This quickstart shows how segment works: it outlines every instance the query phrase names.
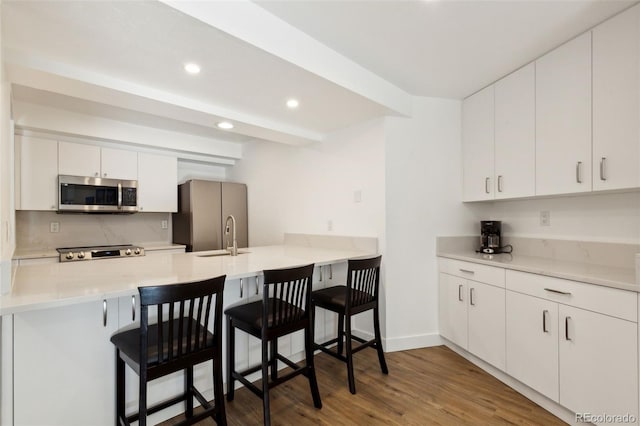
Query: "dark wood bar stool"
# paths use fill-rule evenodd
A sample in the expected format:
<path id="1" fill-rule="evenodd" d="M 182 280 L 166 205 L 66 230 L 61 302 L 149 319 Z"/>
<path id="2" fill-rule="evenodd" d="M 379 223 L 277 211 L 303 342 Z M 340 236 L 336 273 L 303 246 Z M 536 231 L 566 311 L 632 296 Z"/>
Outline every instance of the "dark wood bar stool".
<path id="1" fill-rule="evenodd" d="M 303 267 L 264 271 L 263 300 L 232 307 L 226 310 L 227 320 L 227 352 L 227 401 L 234 400 L 234 381 L 238 380 L 263 400 L 263 413 L 265 426 L 270 424 L 269 390 L 278 385 L 300 374 L 306 376 L 309 380 L 314 406 L 320 409 L 322 405 L 315 373 L 313 355 L 313 324 L 311 319 L 310 300 L 313 270 L 313 264 Z M 258 365 L 241 372 L 235 371 L 235 331 L 236 327 L 261 340 L 262 346 L 262 363 Z M 277 338 L 303 329 L 305 336 L 306 365 L 300 366 L 278 353 Z M 258 371 L 262 371 L 262 388 L 258 388 L 244 376 Z M 278 377 L 277 366 L 279 360 L 294 370 L 284 376 Z M 269 380 L 269 367 L 271 371 L 271 380 Z"/>
<path id="2" fill-rule="evenodd" d="M 116 349 L 116 418 L 119 425 L 139 420 L 139 426 L 145 426 L 148 415 L 185 400 L 187 418 L 179 424 L 184 425 L 193 424 L 207 417 L 211 417 L 220 425 L 226 425 L 222 371 L 222 304 L 225 275 L 210 280 L 181 284 L 139 287 L 141 312 L 140 317 L 140 327 L 116 333 L 110 338 Z M 185 370 L 185 389 L 183 394 L 147 408 L 147 382 L 180 370 Z M 211 405 L 193 385 L 193 370 L 195 365 L 213 359 L 213 383 L 215 406 Z M 125 362 L 139 375 L 139 412 L 128 416 L 125 413 Z M 149 325 L 149 306 L 157 306 L 157 323 Z M 193 397 L 206 409 L 197 415 L 193 415 Z M 164 321 L 163 307 L 167 307 L 168 319 Z M 211 323 L 213 327 L 213 333 L 208 330 Z"/>
<path id="3" fill-rule="evenodd" d="M 314 343 L 314 349 L 318 349 L 346 363 L 347 367 L 349 388 L 352 394 L 356 393 L 353 369 L 353 354 L 368 347 L 372 347 L 377 350 L 380 367 L 384 374 L 389 374 L 381 342 L 379 315 L 379 283 L 381 256 L 373 258 L 348 261 L 348 268 L 347 285 L 334 286 L 314 291 L 312 295 L 312 306 L 327 309 L 338 314 L 338 337 L 319 344 Z M 351 316 L 373 309 L 374 329 L 375 335 L 374 339 L 367 341 L 351 334 Z M 360 345 L 354 348 L 352 346 L 352 340 L 356 340 Z M 337 343 L 336 351 L 331 350 L 328 346 Z M 343 346 L 346 346 L 346 357 L 343 353 Z"/>

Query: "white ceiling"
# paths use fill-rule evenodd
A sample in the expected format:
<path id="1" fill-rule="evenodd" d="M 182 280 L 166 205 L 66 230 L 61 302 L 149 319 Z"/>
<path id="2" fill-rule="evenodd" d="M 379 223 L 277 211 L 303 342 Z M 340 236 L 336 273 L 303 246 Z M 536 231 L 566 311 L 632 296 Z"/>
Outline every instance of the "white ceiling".
<path id="1" fill-rule="evenodd" d="M 198 2 L 190 1 L 2 1 L 2 40 L 8 76 L 19 88 L 14 92 L 15 99 L 80 111 L 206 136 L 240 142 L 248 137 L 297 144 L 321 140 L 328 133 L 359 122 L 390 114 L 410 115 L 411 95 L 462 98 L 634 3 L 629 1 L 582 0 L 560 1 L 492 1 L 412 0 L 364 1 L 332 0 L 251 2 L 247 0 Z M 188 61 L 199 62 L 203 71 L 197 76 L 186 75 L 181 67 Z M 215 129 L 215 124 L 225 118 L 237 124 L 232 135 Z M 292 95 L 302 101 L 298 111 L 287 110 L 283 102 Z"/>

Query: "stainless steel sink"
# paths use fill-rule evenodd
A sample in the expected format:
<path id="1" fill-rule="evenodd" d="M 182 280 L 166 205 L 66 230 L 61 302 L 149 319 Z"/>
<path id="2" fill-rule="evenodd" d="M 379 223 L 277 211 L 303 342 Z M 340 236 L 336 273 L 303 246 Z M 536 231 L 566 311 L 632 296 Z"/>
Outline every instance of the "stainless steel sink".
<path id="1" fill-rule="evenodd" d="M 203 258 L 210 257 L 229 256 L 231 255 L 231 253 L 227 251 L 220 251 L 220 252 L 204 254 L 196 255 L 198 257 L 205 257 Z M 249 253 L 250 252 L 240 249 L 238 251 L 238 255 Z"/>

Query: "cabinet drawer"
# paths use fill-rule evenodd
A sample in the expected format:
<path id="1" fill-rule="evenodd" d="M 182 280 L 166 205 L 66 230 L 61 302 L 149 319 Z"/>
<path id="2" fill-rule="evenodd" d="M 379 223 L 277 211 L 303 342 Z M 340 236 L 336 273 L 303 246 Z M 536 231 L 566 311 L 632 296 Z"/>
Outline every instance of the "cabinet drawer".
<path id="1" fill-rule="evenodd" d="M 451 259 L 439 258 L 439 270 L 441 272 L 471 280 L 480 282 L 504 288 L 505 286 L 505 270 L 502 268 L 467 262 Z"/>
<path id="2" fill-rule="evenodd" d="M 567 305 L 573 306 L 635 322 L 637 322 L 637 293 L 628 291 L 573 281 L 517 271 L 506 270 L 506 289 L 514 291 Z"/>

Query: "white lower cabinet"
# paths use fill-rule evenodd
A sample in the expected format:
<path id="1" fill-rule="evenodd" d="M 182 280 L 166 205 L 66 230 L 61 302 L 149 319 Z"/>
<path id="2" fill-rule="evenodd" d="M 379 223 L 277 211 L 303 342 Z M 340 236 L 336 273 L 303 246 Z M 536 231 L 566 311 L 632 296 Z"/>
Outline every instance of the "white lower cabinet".
<path id="1" fill-rule="evenodd" d="M 556 402 L 559 402 L 558 373 L 558 307 L 557 303 L 510 291 L 506 291 L 506 372 L 515 378 Z"/>
<path id="2" fill-rule="evenodd" d="M 107 303 L 106 326 L 102 301 L 85 303 L 57 308 L 14 314 L 14 396 L 14 425 L 113 425 L 115 421 L 115 362 L 114 349 L 109 339 L 118 326 L 118 299 L 109 299 Z"/>
<path id="3" fill-rule="evenodd" d="M 584 413 L 618 415 L 631 415 L 638 419 L 638 355 L 637 324 L 632 322 L 570 306 L 559 305 L 559 316 L 561 333 L 559 341 L 559 373 L 560 404 L 577 413 Z"/>
<path id="4" fill-rule="evenodd" d="M 441 271 L 447 271 L 439 273 L 439 294 L 440 310 L 439 315 L 441 335 L 501 370 L 505 369 L 505 304 L 504 269 L 456 261 L 445 261 L 441 259 L 440 264 Z M 487 282 L 475 281 L 482 280 Z"/>

